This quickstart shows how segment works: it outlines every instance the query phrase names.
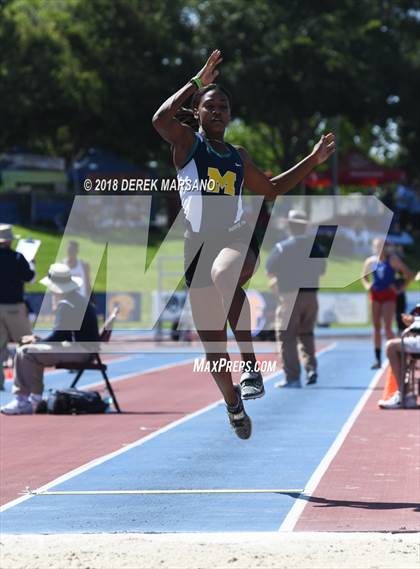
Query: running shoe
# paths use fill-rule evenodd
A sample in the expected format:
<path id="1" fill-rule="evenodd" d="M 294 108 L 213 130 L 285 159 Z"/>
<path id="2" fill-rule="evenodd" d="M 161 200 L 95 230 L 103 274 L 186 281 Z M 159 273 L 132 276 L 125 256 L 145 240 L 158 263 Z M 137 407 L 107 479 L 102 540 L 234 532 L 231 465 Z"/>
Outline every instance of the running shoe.
<path id="1" fill-rule="evenodd" d="M 262 376 L 260 372 L 246 372 L 242 374 L 240 382 L 241 396 L 243 400 L 254 399 L 260 398 L 264 396 L 265 390 Z"/>
<path id="2" fill-rule="evenodd" d="M 377 361 L 372 364 L 370 369 L 374 370 L 376 369 L 380 369 L 381 367 L 381 362 L 379 361 Z"/>
<path id="3" fill-rule="evenodd" d="M 301 383 L 299 379 L 295 380 L 289 380 L 285 378 L 283 378 L 283 379 L 275 383 L 274 386 L 276 388 L 301 388 Z"/>
<path id="4" fill-rule="evenodd" d="M 389 399 L 385 400 L 379 400 L 378 402 L 378 406 L 383 409 L 397 409 L 402 407 L 401 396 L 400 392 L 396 391 Z"/>
<path id="5" fill-rule="evenodd" d="M 250 418 L 245 411 L 241 397 L 241 389 L 239 385 L 235 385 L 234 388 L 238 396 L 238 400 L 237 407 L 233 409 L 227 405 L 227 412 L 230 423 L 232 428 L 237 436 L 241 439 L 249 439 L 251 435 L 252 431 L 252 423 Z"/>
<path id="6" fill-rule="evenodd" d="M 1 413 L 8 415 L 16 415 L 31 414 L 33 413 L 33 409 L 32 405 L 30 401 L 27 397 L 18 396 L 11 401 L 0 409 Z"/>
<path id="7" fill-rule="evenodd" d="M 306 385 L 311 385 L 316 383 L 317 381 L 318 375 L 316 371 L 314 370 L 312 370 L 308 372 L 306 380 Z"/>

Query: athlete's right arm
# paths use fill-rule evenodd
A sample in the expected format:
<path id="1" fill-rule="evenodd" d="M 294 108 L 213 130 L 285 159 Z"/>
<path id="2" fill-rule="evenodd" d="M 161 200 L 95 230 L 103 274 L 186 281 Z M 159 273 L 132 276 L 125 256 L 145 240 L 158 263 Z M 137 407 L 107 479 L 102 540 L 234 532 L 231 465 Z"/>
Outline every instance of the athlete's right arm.
<path id="1" fill-rule="evenodd" d="M 361 278 L 363 287 L 368 291 L 371 289 L 372 284 L 367 275 L 371 273 L 374 257 L 370 256 L 372 257 L 367 258 L 364 263 L 362 276 Z"/>
<path id="2" fill-rule="evenodd" d="M 194 131 L 190 126 L 183 124 L 176 119 L 175 115 L 185 101 L 191 97 L 193 93 L 197 90 L 197 86 L 193 83 L 189 82 L 163 103 L 153 116 L 152 122 L 154 127 L 163 138 L 172 145 L 178 161 L 183 163 L 191 150 L 194 143 L 195 137 Z"/>
<path id="3" fill-rule="evenodd" d="M 191 150 L 195 140 L 195 135 L 193 129 L 187 125 L 183 124 L 175 118 L 176 113 L 181 107 L 193 94 L 197 90 L 197 86 L 194 82 L 190 81 L 163 103 L 153 116 L 152 123 L 161 136 L 173 146 L 177 163 L 183 163 Z M 196 75 L 204 86 L 212 82 L 218 73 L 216 68 L 222 61 L 220 50 L 215 50 L 210 56 L 204 66 Z"/>

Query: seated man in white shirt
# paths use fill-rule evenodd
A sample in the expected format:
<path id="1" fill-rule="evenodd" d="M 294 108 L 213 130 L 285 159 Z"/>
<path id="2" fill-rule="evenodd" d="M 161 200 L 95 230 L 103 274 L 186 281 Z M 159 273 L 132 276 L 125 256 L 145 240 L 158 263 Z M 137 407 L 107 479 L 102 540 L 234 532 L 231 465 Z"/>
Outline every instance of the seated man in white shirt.
<path id="1" fill-rule="evenodd" d="M 44 387 L 43 376 L 45 367 L 54 366 L 59 363 L 82 363 L 90 358 L 91 352 L 96 352 L 99 347 L 99 335 L 97 318 L 95 308 L 79 291 L 81 279 L 71 276 L 69 268 L 61 263 L 56 263 L 50 266 L 49 274 L 40 281 L 54 295 L 53 299 L 56 303 L 54 330 L 47 338 L 40 339 L 35 336 L 24 336 L 15 355 L 13 392 L 16 396 L 11 402 L 1 408 L 1 412 L 8 415 L 32 414 L 41 400 Z"/>

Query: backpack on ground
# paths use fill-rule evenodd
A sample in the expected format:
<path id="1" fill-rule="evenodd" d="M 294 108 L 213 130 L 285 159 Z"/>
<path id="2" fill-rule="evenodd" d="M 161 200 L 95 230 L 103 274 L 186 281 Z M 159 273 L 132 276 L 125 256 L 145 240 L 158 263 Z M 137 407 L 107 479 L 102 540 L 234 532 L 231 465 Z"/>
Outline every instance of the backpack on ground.
<path id="1" fill-rule="evenodd" d="M 54 414 L 78 414 L 103 413 L 108 409 L 109 405 L 103 400 L 98 392 L 94 391 L 85 391 L 72 388 L 60 390 L 50 390 L 47 400 L 47 413 Z"/>

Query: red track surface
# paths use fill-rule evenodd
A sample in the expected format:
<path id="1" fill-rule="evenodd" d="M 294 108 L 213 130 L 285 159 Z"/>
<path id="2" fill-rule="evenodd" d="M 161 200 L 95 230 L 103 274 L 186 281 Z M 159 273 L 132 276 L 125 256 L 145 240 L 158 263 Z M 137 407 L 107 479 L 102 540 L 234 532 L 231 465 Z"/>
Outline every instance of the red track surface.
<path id="1" fill-rule="evenodd" d="M 418 410 L 381 410 L 376 406 L 381 391 L 373 391 L 364 408 L 353 426 L 339 451 L 306 506 L 295 528 L 296 531 L 419 531 L 420 491 L 419 475 L 420 471 L 420 419 Z M 382 386 L 384 378 L 383 374 L 380 385 Z"/>
<path id="2" fill-rule="evenodd" d="M 159 371 L 145 373 L 114 384 L 116 395 L 124 413 L 120 414 L 65 416 L 44 415 L 16 416 L 5 416 L 0 413 L 0 449 L 1 505 L 17 497 L 27 487 L 36 488 L 90 461 L 119 449 L 124 445 L 134 442 L 169 424 L 218 400 L 221 396 L 210 375 L 206 373 L 192 373 L 192 363 Z M 273 354 L 265 354 L 261 359 L 273 360 Z"/>

